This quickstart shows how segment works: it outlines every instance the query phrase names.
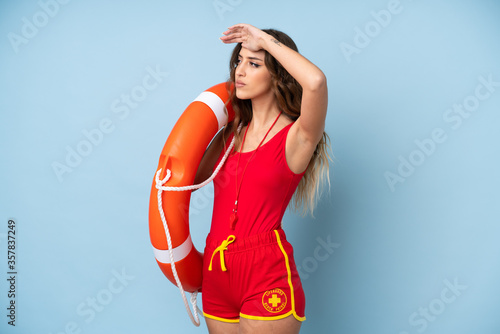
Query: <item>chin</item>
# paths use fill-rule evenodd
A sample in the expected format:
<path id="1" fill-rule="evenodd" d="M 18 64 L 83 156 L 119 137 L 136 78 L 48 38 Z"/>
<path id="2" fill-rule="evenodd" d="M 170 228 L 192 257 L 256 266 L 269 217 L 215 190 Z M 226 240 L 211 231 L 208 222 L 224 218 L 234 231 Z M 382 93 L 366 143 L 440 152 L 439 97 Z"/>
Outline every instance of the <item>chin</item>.
<path id="1" fill-rule="evenodd" d="M 237 89 L 236 92 L 236 97 L 242 100 L 246 100 L 252 98 L 249 95 L 244 93 Z"/>

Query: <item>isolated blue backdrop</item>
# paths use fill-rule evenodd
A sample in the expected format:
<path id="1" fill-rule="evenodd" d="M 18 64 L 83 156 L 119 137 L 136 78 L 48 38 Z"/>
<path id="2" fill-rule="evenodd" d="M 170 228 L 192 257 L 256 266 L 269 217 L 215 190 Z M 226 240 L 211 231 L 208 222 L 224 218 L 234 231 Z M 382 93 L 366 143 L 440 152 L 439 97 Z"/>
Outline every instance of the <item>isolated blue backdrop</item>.
<path id="1" fill-rule="evenodd" d="M 499 160 L 500 54 L 500 3 L 493 1 L 372 0 L 368 1 L 261 1 L 237 0 L 156 1 L 2 1 L 0 7 L 0 175 L 1 333 L 207 333 L 206 327 L 194 328 L 186 314 L 178 291 L 161 273 L 154 260 L 148 233 L 149 190 L 162 146 L 179 115 L 202 90 L 227 79 L 230 47 L 217 40 L 226 27 L 241 22 L 283 30 L 293 37 L 302 53 L 326 72 L 329 88 L 329 105 L 326 129 L 332 140 L 334 160 L 330 170 L 332 180 L 330 194 L 323 197 L 313 218 L 286 213 L 285 229 L 294 248 L 308 302 L 303 333 L 441 334 L 500 333 L 500 291 Z M 211 211 L 211 186 L 192 195 L 191 225 L 195 245 L 202 250 L 209 227 Z M 16 327 L 8 325 L 8 298 L 7 235 L 9 218 L 16 222 Z"/>

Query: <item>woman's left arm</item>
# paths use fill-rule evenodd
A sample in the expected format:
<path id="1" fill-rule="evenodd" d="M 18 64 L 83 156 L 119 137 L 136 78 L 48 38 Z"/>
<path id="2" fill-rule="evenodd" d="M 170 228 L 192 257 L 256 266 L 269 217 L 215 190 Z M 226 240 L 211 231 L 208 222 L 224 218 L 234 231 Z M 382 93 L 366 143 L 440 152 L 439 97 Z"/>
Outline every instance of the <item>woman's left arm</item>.
<path id="1" fill-rule="evenodd" d="M 320 69 L 302 55 L 276 40 L 273 36 L 267 35 L 270 37 L 264 39 L 264 49 L 280 62 L 285 69 L 296 79 L 301 86 L 303 90 L 301 105 L 301 115 L 297 121 L 299 130 L 303 140 L 307 140 L 315 147 L 320 140 L 324 130 L 328 99 L 327 82 L 325 75 Z"/>
<path id="2" fill-rule="evenodd" d="M 257 51 L 263 49 L 270 53 L 298 82 L 302 86 L 303 92 L 301 106 L 301 114 L 290 131 L 289 135 L 291 142 L 287 142 L 287 146 L 296 148 L 290 157 L 292 161 L 287 161 L 294 171 L 305 169 L 318 143 L 321 139 L 324 131 L 328 100 L 327 79 L 321 70 L 302 55 L 276 40 L 274 37 L 249 24 L 238 24 L 228 28 L 221 40 L 225 43 L 241 42 L 242 46 L 252 51 Z M 287 160 L 289 155 L 287 149 Z"/>

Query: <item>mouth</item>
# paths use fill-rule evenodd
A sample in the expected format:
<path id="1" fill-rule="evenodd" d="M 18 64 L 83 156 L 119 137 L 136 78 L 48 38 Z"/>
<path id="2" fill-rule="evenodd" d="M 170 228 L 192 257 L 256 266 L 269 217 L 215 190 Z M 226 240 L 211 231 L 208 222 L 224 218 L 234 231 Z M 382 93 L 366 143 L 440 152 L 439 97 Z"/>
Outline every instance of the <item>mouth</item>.
<path id="1" fill-rule="evenodd" d="M 241 88 L 245 86 L 246 84 L 240 81 L 236 81 L 235 83 L 235 87 L 237 88 Z"/>

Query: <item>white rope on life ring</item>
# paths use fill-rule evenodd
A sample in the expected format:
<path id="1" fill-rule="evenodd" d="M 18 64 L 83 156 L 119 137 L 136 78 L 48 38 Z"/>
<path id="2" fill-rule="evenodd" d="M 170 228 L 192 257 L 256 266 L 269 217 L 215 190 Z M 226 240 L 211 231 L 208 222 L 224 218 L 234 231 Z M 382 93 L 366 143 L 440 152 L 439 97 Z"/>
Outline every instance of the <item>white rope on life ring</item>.
<path id="1" fill-rule="evenodd" d="M 193 324 L 198 327 L 200 323 L 198 311 L 200 311 L 197 305 L 197 296 L 198 292 L 196 291 L 191 294 L 190 300 L 193 308 L 193 312 L 191 311 L 185 293 L 185 291 L 179 278 L 177 272 L 175 265 L 174 255 L 171 237 L 167 222 L 164 214 L 162 202 L 162 191 L 186 191 L 198 189 L 210 183 L 216 176 L 229 155 L 234 146 L 235 138 L 233 135 L 233 138 L 223 157 L 210 177 L 202 183 L 195 185 L 174 187 L 168 186 L 162 186 L 170 179 L 172 172 L 168 169 L 166 169 L 166 176 L 160 181 L 159 176 L 162 170 L 161 168 L 156 172 L 155 179 L 156 184 L 155 186 L 158 191 L 158 208 L 165 232 L 167 240 L 171 267 L 173 275 L 180 292 L 189 316 Z M 238 128 L 238 132 L 241 130 L 242 124 Z"/>

